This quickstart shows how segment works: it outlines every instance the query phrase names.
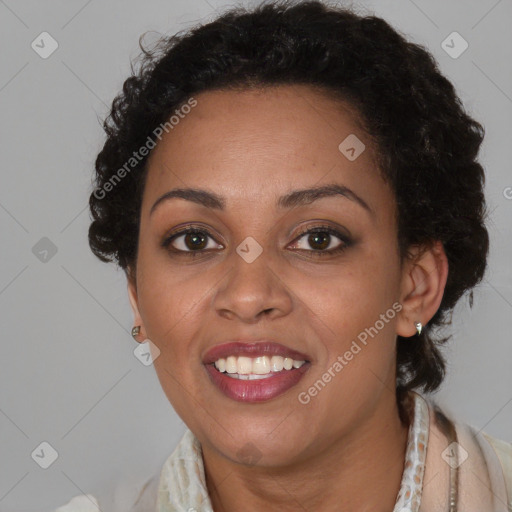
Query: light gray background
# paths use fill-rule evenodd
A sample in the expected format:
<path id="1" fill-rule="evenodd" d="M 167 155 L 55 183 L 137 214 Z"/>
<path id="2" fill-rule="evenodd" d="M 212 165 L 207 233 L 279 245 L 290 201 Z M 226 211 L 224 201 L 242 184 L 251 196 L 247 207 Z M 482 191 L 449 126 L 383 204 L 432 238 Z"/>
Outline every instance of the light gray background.
<path id="1" fill-rule="evenodd" d="M 145 367 L 132 354 L 137 345 L 129 334 L 132 323 L 124 275 L 112 265 L 103 264 L 92 255 L 86 239 L 89 220 L 87 205 L 94 160 L 104 141 L 99 121 L 129 73 L 129 60 L 138 54 L 138 36 L 149 29 L 169 34 L 211 18 L 228 3 L 212 0 L 89 1 L 85 0 L 0 0 L 0 55 L 1 161 L 0 222 L 1 232 L 0 303 L 2 347 L 0 361 L 0 512 L 49 511 L 78 494 L 89 492 L 104 500 L 111 496 L 130 504 L 145 479 L 157 472 L 185 430 L 162 392 L 152 366 Z M 473 311 L 464 301 L 455 311 L 453 329 L 456 334 L 445 351 L 449 359 L 449 374 L 436 399 L 458 418 L 505 440 L 512 441 L 512 351 L 510 320 L 512 313 L 512 225 L 512 189 L 510 120 L 512 113 L 512 1 L 380 0 L 357 3 L 362 11 L 372 11 L 433 52 L 443 72 L 452 80 L 469 111 L 486 126 L 487 135 L 480 158 L 487 170 L 486 192 L 491 216 L 489 227 L 492 243 L 489 272 L 476 293 Z M 459 32 L 470 46 L 457 60 L 449 57 L 440 44 L 452 31 Z M 60 47 L 45 61 L 31 47 L 31 42 L 45 30 L 57 40 Z M 35 463 L 30 454 L 45 440 L 58 451 L 58 459 L 45 471 Z M 31 250 L 45 236 L 57 247 L 57 253 L 43 263 Z"/>

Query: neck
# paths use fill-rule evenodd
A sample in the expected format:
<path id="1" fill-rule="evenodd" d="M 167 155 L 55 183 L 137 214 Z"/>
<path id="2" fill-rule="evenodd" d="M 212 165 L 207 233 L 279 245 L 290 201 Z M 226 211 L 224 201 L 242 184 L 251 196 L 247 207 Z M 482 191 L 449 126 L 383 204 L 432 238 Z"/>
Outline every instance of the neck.
<path id="1" fill-rule="evenodd" d="M 386 393 L 388 401 L 382 400 L 378 409 L 357 430 L 341 437 L 324 451 L 307 460 L 282 467 L 249 467 L 234 463 L 203 446 L 203 458 L 208 492 L 215 512 L 230 512 L 239 510 L 288 512 L 300 510 L 359 512 L 372 510 L 393 510 L 402 478 L 409 425 L 401 422 L 396 398 Z"/>

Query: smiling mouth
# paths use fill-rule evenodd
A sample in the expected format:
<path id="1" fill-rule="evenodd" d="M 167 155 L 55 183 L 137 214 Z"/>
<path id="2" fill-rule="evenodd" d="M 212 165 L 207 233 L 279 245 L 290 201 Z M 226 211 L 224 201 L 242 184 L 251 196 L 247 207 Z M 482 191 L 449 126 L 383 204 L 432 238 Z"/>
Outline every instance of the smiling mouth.
<path id="1" fill-rule="evenodd" d="M 281 366 L 281 361 L 274 359 L 274 370 L 262 372 L 267 369 L 267 361 L 253 361 L 267 357 L 269 366 L 273 357 L 263 356 L 255 358 L 229 356 L 225 361 L 224 371 L 222 371 L 222 361 L 218 360 L 214 363 L 204 364 L 211 382 L 224 396 L 239 402 L 256 403 L 269 401 L 283 394 L 296 386 L 311 366 L 311 362 L 306 360 L 299 361 L 279 356 L 283 361 Z M 234 363 L 229 357 L 234 357 L 236 364 L 236 372 L 229 373 L 226 369 L 235 370 Z M 256 365 L 256 370 L 252 365 L 249 372 L 249 364 Z M 240 371 L 238 365 L 239 361 L 242 366 Z"/>
<path id="2" fill-rule="evenodd" d="M 265 379 L 273 377 L 277 374 L 299 368 L 310 361 L 293 359 L 289 357 L 285 357 L 278 355 L 269 356 L 265 355 L 257 357 L 237 356 L 229 356 L 226 358 L 220 358 L 211 364 L 220 372 L 231 378 L 243 380 L 254 380 Z"/>
<path id="3" fill-rule="evenodd" d="M 251 340 L 243 340 L 239 339 L 211 347 L 203 356 L 202 362 L 212 384 L 225 396 L 233 400 L 241 402 L 263 402 L 273 399 L 287 391 L 298 383 L 311 366 L 311 358 L 307 354 L 300 352 L 285 345 L 269 339 Z"/>

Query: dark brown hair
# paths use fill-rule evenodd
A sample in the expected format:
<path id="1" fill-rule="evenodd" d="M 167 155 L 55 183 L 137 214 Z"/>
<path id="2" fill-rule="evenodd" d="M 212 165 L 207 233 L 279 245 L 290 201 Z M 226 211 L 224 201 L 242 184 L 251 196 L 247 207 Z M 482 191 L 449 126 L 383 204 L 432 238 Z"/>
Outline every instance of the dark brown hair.
<path id="1" fill-rule="evenodd" d="M 94 191 L 89 198 L 92 222 L 88 233 L 91 250 L 103 261 L 115 261 L 126 271 L 135 268 L 141 200 L 144 187 L 147 156 L 143 158 L 106 194 L 99 194 L 159 125 L 192 96 L 211 89 L 289 84 L 306 84 L 322 88 L 334 97 L 342 97 L 355 108 L 376 146 L 380 170 L 392 186 L 397 202 L 398 243 L 402 258 L 406 257 L 408 247 L 442 241 L 449 263 L 449 275 L 440 307 L 418 338 L 397 339 L 397 393 L 402 396 L 407 389 L 421 388 L 428 392 L 437 389 L 444 378 L 445 362 L 438 347 L 450 337 L 439 337 L 439 329 L 450 321 L 449 316 L 459 298 L 481 281 L 485 271 L 489 240 L 485 225 L 484 172 L 476 157 L 484 135 L 483 127 L 466 113 L 450 81 L 441 74 L 431 54 L 422 46 L 409 42 L 380 17 L 359 15 L 347 9 L 328 6 L 318 1 L 286 2 L 277 1 L 248 10 L 240 7 L 229 10 L 212 22 L 175 35 L 163 37 L 151 50 L 143 48 L 139 68 L 124 82 L 122 91 L 113 101 L 111 111 L 104 124 L 107 139 L 96 160 Z"/>

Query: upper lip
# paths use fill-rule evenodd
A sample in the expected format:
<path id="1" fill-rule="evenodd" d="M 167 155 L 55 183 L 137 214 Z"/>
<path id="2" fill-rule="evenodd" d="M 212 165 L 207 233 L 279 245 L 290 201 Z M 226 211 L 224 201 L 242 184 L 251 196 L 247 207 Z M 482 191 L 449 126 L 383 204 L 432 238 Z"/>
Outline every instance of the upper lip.
<path id="1" fill-rule="evenodd" d="M 242 356 L 253 357 L 266 355 L 269 356 L 277 355 L 301 361 L 311 361 L 309 356 L 272 340 L 263 339 L 263 340 L 242 341 L 238 340 L 216 345 L 208 350 L 203 357 L 203 364 L 211 364 L 221 358 L 225 358 L 229 356 Z"/>

